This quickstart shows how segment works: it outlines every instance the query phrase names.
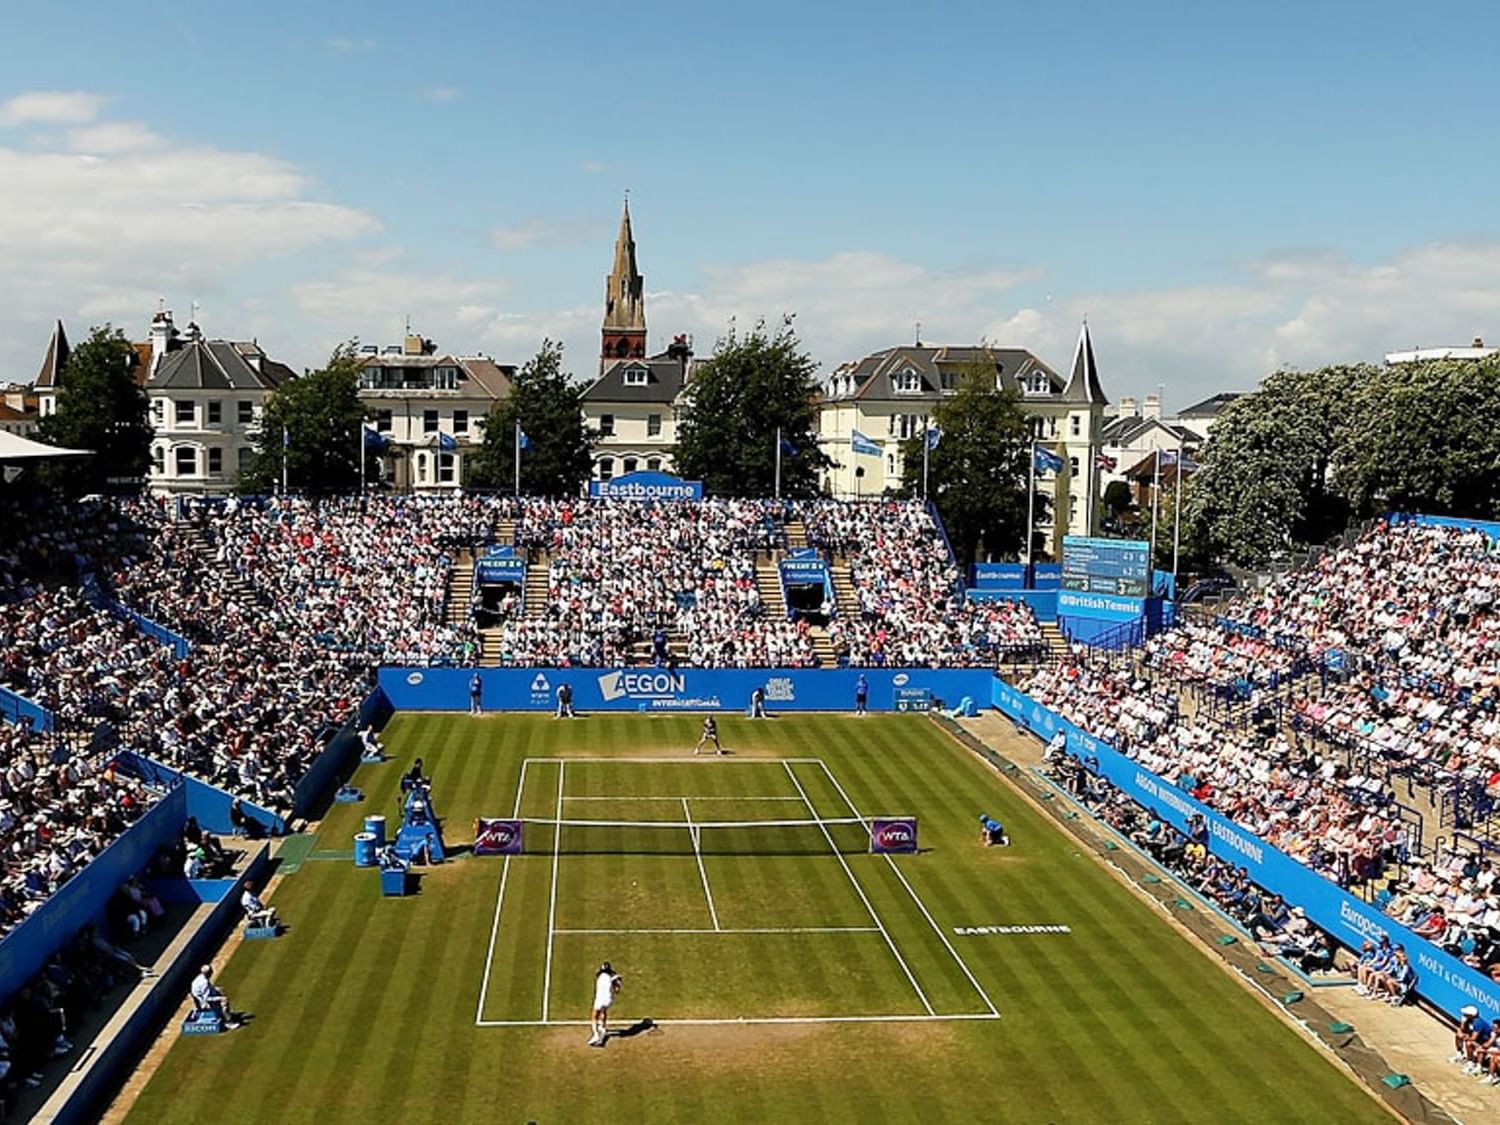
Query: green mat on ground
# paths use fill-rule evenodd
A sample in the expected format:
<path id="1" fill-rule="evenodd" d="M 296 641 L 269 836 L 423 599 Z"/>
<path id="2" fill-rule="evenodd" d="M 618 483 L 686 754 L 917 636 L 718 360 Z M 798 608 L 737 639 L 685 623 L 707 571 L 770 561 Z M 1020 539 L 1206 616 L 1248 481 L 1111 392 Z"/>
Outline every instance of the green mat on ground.
<path id="1" fill-rule="evenodd" d="M 1221 935 L 1217 940 L 1217 943 L 1222 946 L 1228 946 L 1238 943 L 1238 938 L 1233 935 Z"/>
<path id="2" fill-rule="evenodd" d="M 1150 873 L 1146 873 L 1143 877 L 1143 882 L 1150 884 L 1159 884 L 1163 881 L 1160 877 Z"/>
<path id="3" fill-rule="evenodd" d="M 1109 851 L 1115 851 L 1119 850 L 1118 845 L 1117 845 L 1111 841 L 1104 841 L 1104 848 Z"/>
<path id="4" fill-rule="evenodd" d="M 1333 1021 L 1328 1026 L 1329 1032 L 1336 1035 L 1342 1035 L 1352 1032 L 1354 1029 L 1353 1025 L 1342 1021 Z"/>
<path id="5" fill-rule="evenodd" d="M 1256 971 L 1266 974 L 1274 974 L 1277 970 L 1264 962 L 1261 962 L 1256 965 Z"/>
<path id="6" fill-rule="evenodd" d="M 278 863 L 278 872 L 282 874 L 292 874 L 302 865 L 312 850 L 314 843 L 313 835 L 304 833 L 285 838 L 275 852 L 275 857 Z"/>
<path id="7" fill-rule="evenodd" d="M 1381 1081 L 1392 1089 L 1399 1089 L 1410 1084 L 1410 1078 L 1404 1074 L 1392 1073 L 1384 1076 Z"/>
<path id="8" fill-rule="evenodd" d="M 1174 905 L 1179 909 L 1191 911 L 1195 909 L 1189 901 L 1181 897 L 1174 899 Z"/>
<path id="9" fill-rule="evenodd" d="M 1282 1002 L 1286 1004 L 1292 1004 L 1297 1003 L 1304 999 L 1304 993 L 1298 990 L 1294 990 L 1287 993 L 1282 996 Z"/>

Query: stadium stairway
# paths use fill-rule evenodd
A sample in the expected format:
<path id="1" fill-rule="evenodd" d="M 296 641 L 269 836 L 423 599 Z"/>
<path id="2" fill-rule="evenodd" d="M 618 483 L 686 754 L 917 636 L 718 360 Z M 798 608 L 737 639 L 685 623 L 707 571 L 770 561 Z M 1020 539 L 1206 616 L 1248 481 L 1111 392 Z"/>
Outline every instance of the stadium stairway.
<path id="1" fill-rule="evenodd" d="M 499 628 L 486 628 L 481 630 L 481 649 L 480 664 L 484 666 L 498 666 L 501 662 L 502 641 L 503 631 Z"/>
<path id="2" fill-rule="evenodd" d="M 1067 639 L 1061 631 L 1055 620 L 1051 621 L 1039 621 L 1040 627 L 1050 653 L 1055 658 L 1060 659 L 1066 657 L 1069 651 L 1069 644 Z"/>
<path id="3" fill-rule="evenodd" d="M 836 612 L 841 615 L 858 614 L 860 604 L 852 578 L 851 571 L 846 558 L 841 556 L 829 568 L 830 575 L 835 597 Z"/>
<path id="4" fill-rule="evenodd" d="M 516 520 L 511 517 L 497 518 L 493 526 L 493 542 L 503 546 L 513 546 L 515 541 L 515 534 Z"/>
<path id="5" fill-rule="evenodd" d="M 808 544 L 805 526 L 800 516 L 794 514 L 785 522 L 784 527 L 788 549 L 805 548 Z"/>
<path id="6" fill-rule="evenodd" d="M 455 626 L 462 625 L 468 618 L 473 589 L 473 579 L 474 559 L 471 551 L 465 547 L 457 553 L 449 570 L 446 611 L 446 623 Z"/>
<path id="7" fill-rule="evenodd" d="M 768 567 L 763 567 L 758 561 L 756 565 L 756 582 L 761 601 L 768 615 L 776 619 L 784 619 L 787 614 L 787 608 L 776 562 L 773 557 Z"/>
<path id="8" fill-rule="evenodd" d="M 191 528 L 191 534 L 195 552 L 209 567 L 217 569 L 221 564 L 216 563 L 216 549 L 212 540 L 201 526 L 194 524 Z M 244 578 L 236 573 L 231 573 L 227 580 L 230 588 L 248 604 L 252 604 L 261 600 L 257 590 Z"/>
<path id="9" fill-rule="evenodd" d="M 835 651 L 827 628 L 822 626 L 812 626 L 809 632 L 820 667 L 833 668 L 838 666 L 837 655 Z"/>
<path id="10" fill-rule="evenodd" d="M 550 556 L 542 552 L 536 557 L 528 562 L 523 595 L 525 616 L 530 618 L 541 617 L 546 605 L 549 588 L 549 578 Z"/>

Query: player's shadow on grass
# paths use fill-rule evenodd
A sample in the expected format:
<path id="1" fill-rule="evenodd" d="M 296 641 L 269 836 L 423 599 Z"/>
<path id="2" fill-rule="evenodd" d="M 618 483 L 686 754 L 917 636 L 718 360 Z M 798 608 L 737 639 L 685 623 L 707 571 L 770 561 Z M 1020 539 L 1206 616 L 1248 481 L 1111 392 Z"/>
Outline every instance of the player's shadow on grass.
<path id="1" fill-rule="evenodd" d="M 644 1018 L 626 1028 L 609 1032 L 609 1038 L 632 1038 L 658 1029 L 654 1020 L 650 1018 Z"/>

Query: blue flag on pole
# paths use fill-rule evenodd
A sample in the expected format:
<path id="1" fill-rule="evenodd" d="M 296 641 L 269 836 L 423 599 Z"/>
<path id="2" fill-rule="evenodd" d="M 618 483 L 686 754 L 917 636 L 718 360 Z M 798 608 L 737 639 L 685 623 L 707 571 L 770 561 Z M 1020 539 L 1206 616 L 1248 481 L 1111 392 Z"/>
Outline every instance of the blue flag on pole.
<path id="1" fill-rule="evenodd" d="M 782 437 L 779 441 L 779 448 L 782 455 L 786 457 L 795 457 L 798 451 L 796 446 L 788 440 Z"/>
<path id="2" fill-rule="evenodd" d="M 367 426 L 362 426 L 363 445 L 366 452 L 383 453 L 389 444 L 389 440 L 386 436 Z"/>
<path id="3" fill-rule="evenodd" d="M 285 426 L 283 426 L 283 448 L 286 449 L 290 448 L 290 442 L 289 429 Z"/>
<path id="4" fill-rule="evenodd" d="M 926 431 L 926 447 L 928 451 L 935 450 L 939 445 L 942 435 L 940 428 L 933 426 Z"/>
<path id="5" fill-rule="evenodd" d="M 438 438 L 438 449 L 443 452 L 456 452 L 459 446 L 455 437 L 445 433 L 439 433 Z"/>
<path id="6" fill-rule="evenodd" d="M 1034 468 L 1040 472 L 1058 472 L 1062 470 L 1064 463 L 1063 458 L 1057 454 L 1038 445 L 1034 450 Z"/>
<path id="7" fill-rule="evenodd" d="M 517 444 L 519 449 L 524 450 L 529 450 L 531 443 L 527 434 L 517 426 Z"/>
<path id="8" fill-rule="evenodd" d="M 858 455 L 881 456 L 881 448 L 868 437 L 857 430 L 852 430 L 850 440 L 852 452 Z"/>

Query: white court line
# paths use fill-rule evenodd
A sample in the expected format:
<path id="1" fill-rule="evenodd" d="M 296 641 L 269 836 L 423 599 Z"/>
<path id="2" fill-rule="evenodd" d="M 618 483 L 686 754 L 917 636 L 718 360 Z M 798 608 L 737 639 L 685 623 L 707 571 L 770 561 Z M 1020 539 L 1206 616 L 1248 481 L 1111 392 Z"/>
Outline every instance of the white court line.
<path id="1" fill-rule="evenodd" d="M 929 1015 L 936 1014 L 920 985 L 895 944 L 846 861 L 836 845 L 791 767 L 790 761 L 784 761 L 785 770 L 800 794 L 810 813 L 815 819 L 827 842 L 883 936 L 891 951 L 916 992 Z"/>
<path id="2" fill-rule="evenodd" d="M 551 970 L 555 925 L 558 879 L 558 865 L 561 852 L 560 845 L 561 823 L 555 828 L 546 956 L 544 971 L 544 989 L 542 1007 L 542 1019 L 546 1021 L 549 1015 Z M 561 820 L 565 766 L 565 761 L 559 761 L 557 797 L 557 820 Z"/>
<path id="3" fill-rule="evenodd" d="M 706 766 L 744 764 L 773 765 L 785 762 L 808 764 L 821 762 L 820 758 L 806 757 L 776 758 L 770 757 L 728 756 L 695 756 L 685 749 L 682 756 L 619 756 L 585 755 L 561 757 L 532 757 L 525 760 L 540 763 L 551 763 L 566 762 L 570 764 L 597 763 L 629 764 L 634 763 L 669 763 L 694 764 Z"/>
<path id="4" fill-rule="evenodd" d="M 827 1016 L 809 1017 L 773 1017 L 653 1019 L 652 1024 L 662 1026 L 804 1025 L 823 1024 L 967 1022 L 997 1020 L 1000 1016 L 987 1013 L 947 1015 L 932 1014 Z M 580 1027 L 590 1025 L 586 1020 L 550 1020 L 546 1021 L 482 1021 L 478 1026 L 487 1027 L 531 1028 L 542 1027 Z M 617 1023 L 626 1026 L 638 1020 L 615 1017 Z"/>
<path id="5" fill-rule="evenodd" d="M 995 1017 L 999 1016 L 998 1009 L 946 935 L 890 854 L 885 854 L 884 858 L 899 879 L 972 985 Z M 829 767 L 821 759 L 819 763 L 851 812 L 862 821 L 867 820 L 859 811 Z"/>
<path id="6" fill-rule="evenodd" d="M 688 797 L 682 797 L 681 802 L 701 878 L 714 931 L 721 930 L 701 851 L 699 830 L 693 826 Z"/>
<path id="7" fill-rule="evenodd" d="M 508 874 L 511 863 L 512 855 L 506 855 L 503 862 L 501 878 L 488 946 L 476 1013 L 476 1023 L 481 1023 L 489 983 Z M 512 818 L 519 818 L 528 760 L 522 760 Z"/>
<path id="8" fill-rule="evenodd" d="M 642 801 L 676 802 L 682 799 L 681 794 L 664 796 L 652 795 L 627 796 L 617 795 L 584 796 L 570 795 L 564 797 L 564 801 L 617 801 L 621 802 Z M 694 795 L 690 799 L 694 801 L 734 801 L 757 802 L 772 801 L 777 802 L 802 800 L 795 796 L 752 796 Z"/>
<path id="9" fill-rule="evenodd" d="M 559 929 L 554 932 L 558 935 L 594 935 L 689 934 L 700 935 L 713 934 L 736 935 L 759 934 L 793 934 L 814 933 L 819 934 L 842 933 L 881 933 L 878 927 L 796 927 L 768 928 L 716 929 L 687 928 L 683 929 L 659 928 L 631 929 Z"/>

